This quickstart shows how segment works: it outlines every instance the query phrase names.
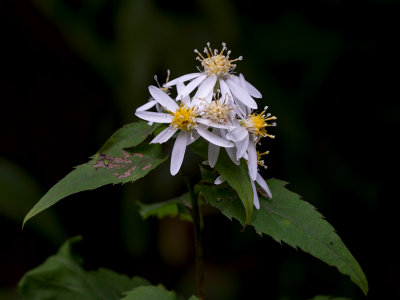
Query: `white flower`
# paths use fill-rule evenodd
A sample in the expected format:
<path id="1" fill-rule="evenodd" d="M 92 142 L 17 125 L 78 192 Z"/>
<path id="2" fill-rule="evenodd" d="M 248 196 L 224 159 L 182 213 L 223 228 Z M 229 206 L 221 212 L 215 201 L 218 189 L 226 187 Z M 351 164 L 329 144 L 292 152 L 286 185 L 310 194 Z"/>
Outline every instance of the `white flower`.
<path id="1" fill-rule="evenodd" d="M 161 112 L 161 108 L 158 102 L 152 97 L 150 97 L 148 102 L 145 104 L 137 108 L 136 111 L 143 111 L 148 110 L 155 106 L 157 112 Z M 168 95 L 170 94 L 169 91 L 169 87 L 162 87 L 159 82 L 158 79 L 157 75 L 155 75 L 154 78 L 159 88 Z M 170 75 L 170 71 L 168 68 L 167 73 L 166 83 L 168 83 Z M 152 126 L 153 122 L 150 122 L 149 120 L 148 125 L 151 126 Z"/>
<path id="2" fill-rule="evenodd" d="M 196 59 L 200 61 L 203 68 L 203 70 L 199 69 L 200 72 L 184 75 L 171 81 L 164 86 L 169 87 L 175 85 L 179 82 L 183 83 L 190 80 L 186 87 L 182 91 L 178 93 L 177 100 L 179 100 L 188 95 L 194 90 L 198 88 L 196 93 L 193 98 L 194 100 L 207 98 L 212 92 L 218 80 L 223 98 L 228 94 L 230 99 L 234 97 L 241 104 L 253 109 L 257 109 L 257 104 L 252 97 L 258 98 L 262 97 L 260 93 L 256 88 L 246 81 L 242 75 L 238 77 L 232 74 L 233 71 L 236 67 L 235 61 L 242 60 L 242 56 L 236 59 L 229 59 L 230 51 L 227 51 L 226 56 L 224 53 L 227 49 L 225 43 L 221 43 L 223 47 L 219 54 L 216 48 L 213 52 L 209 43 L 207 43 L 207 47 L 204 48 L 204 53 L 207 55 L 203 56 L 196 48 L 195 53 L 199 54 Z"/>
<path id="3" fill-rule="evenodd" d="M 266 128 L 270 126 L 276 126 L 276 123 L 267 123 L 269 121 L 277 119 L 269 113 L 265 114 L 267 107 L 265 107 L 263 112 L 259 114 L 249 114 L 246 116 L 242 115 L 240 111 L 237 112 L 241 119 L 239 120 L 234 120 L 234 129 L 229 131 L 226 135 L 227 139 L 235 143 L 236 153 L 236 159 L 239 160 L 247 154 L 249 174 L 252 181 L 256 180 L 257 174 L 257 164 L 258 160 L 257 156 L 256 145 L 260 140 L 261 138 L 266 137 L 275 138 L 267 132 Z"/>
<path id="4" fill-rule="evenodd" d="M 154 86 L 149 86 L 149 91 L 154 100 L 158 102 L 167 113 L 163 112 L 152 112 L 141 109 L 136 111 L 135 115 L 150 122 L 163 123 L 170 123 L 169 127 L 165 129 L 154 138 L 150 143 L 163 143 L 167 141 L 180 129 L 172 151 L 170 171 L 172 175 L 177 174 L 182 164 L 185 152 L 187 146 L 200 136 L 201 136 L 209 142 L 222 147 L 233 147 L 233 143 L 214 134 L 208 130 L 208 127 L 230 128 L 223 124 L 217 124 L 207 119 L 199 118 L 199 108 L 190 101 L 189 97 L 184 97 L 179 105 L 162 90 Z M 181 82 L 177 86 L 178 91 L 185 87 Z"/>
<path id="5" fill-rule="evenodd" d="M 216 165 L 219 155 L 220 151 L 220 147 L 217 145 L 209 143 L 208 148 L 208 164 L 212 169 Z M 237 165 L 241 164 L 240 163 L 238 159 L 236 157 L 236 153 L 235 148 L 232 147 L 228 148 L 225 147 L 225 149 L 232 162 Z M 226 129 L 213 128 L 213 133 L 225 139 L 228 132 Z"/>

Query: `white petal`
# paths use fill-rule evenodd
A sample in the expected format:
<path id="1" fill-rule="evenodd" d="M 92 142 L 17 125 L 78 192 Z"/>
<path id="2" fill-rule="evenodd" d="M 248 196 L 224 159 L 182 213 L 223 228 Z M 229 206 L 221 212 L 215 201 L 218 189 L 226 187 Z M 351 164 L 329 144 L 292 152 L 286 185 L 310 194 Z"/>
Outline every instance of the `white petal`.
<path id="1" fill-rule="evenodd" d="M 266 182 L 258 172 L 257 174 L 256 181 L 261 187 L 261 189 L 262 187 L 267 194 L 268 194 L 269 198 L 272 198 L 272 194 Z"/>
<path id="2" fill-rule="evenodd" d="M 241 87 L 241 86 L 236 83 L 235 83 L 233 79 L 230 78 L 226 80 L 226 81 L 233 95 L 237 97 L 238 100 L 247 106 L 254 109 L 257 109 L 257 104 L 254 100 L 248 93 L 248 92 Z"/>
<path id="3" fill-rule="evenodd" d="M 205 75 L 200 75 L 189 83 L 178 95 L 176 99 L 180 100 L 184 97 L 190 94 L 200 83 L 204 81 L 207 76 Z"/>
<path id="4" fill-rule="evenodd" d="M 164 107 L 168 109 L 169 111 L 174 112 L 178 109 L 178 106 L 176 102 L 164 92 L 160 89 L 154 86 L 149 86 L 149 91 L 153 98 Z"/>
<path id="5" fill-rule="evenodd" d="M 231 74 L 230 75 L 229 77 L 226 77 L 232 79 L 235 83 L 239 85 L 240 84 L 240 80 L 239 77 Z"/>
<path id="6" fill-rule="evenodd" d="M 248 137 L 249 133 L 248 132 L 244 127 L 240 126 L 238 127 L 237 127 L 231 131 L 226 135 L 226 138 L 234 142 L 238 142 L 241 141 L 247 137 Z"/>
<path id="7" fill-rule="evenodd" d="M 196 121 L 197 123 L 206 125 L 210 127 L 226 129 L 232 129 L 232 126 L 223 124 L 215 123 L 208 119 L 201 118 L 197 118 Z"/>
<path id="8" fill-rule="evenodd" d="M 197 132 L 205 139 L 210 142 L 218 146 L 225 147 L 232 147 L 235 145 L 234 144 L 223 138 L 214 134 L 207 130 L 207 127 L 203 125 L 198 125 L 196 128 Z"/>
<path id="9" fill-rule="evenodd" d="M 218 185 L 223 183 L 224 181 L 225 183 L 225 178 L 221 175 L 219 176 L 218 176 L 214 182 L 215 185 Z"/>
<path id="10" fill-rule="evenodd" d="M 135 115 L 142 119 L 143 119 L 147 121 L 159 123 L 171 123 L 173 118 L 172 114 L 154 112 L 144 111 L 136 111 Z"/>
<path id="11" fill-rule="evenodd" d="M 190 80 L 197 77 L 201 75 L 203 73 L 191 73 L 182 76 L 170 81 L 164 85 L 166 86 L 164 87 L 170 87 L 177 84 L 178 82 L 182 82 L 182 83 L 186 81 Z"/>
<path id="12" fill-rule="evenodd" d="M 202 99 L 209 95 L 210 92 L 212 92 L 214 87 L 217 80 L 217 76 L 215 75 L 214 75 L 207 77 L 199 86 L 199 87 L 194 97 L 194 98 L 201 99 Z"/>
<path id="13" fill-rule="evenodd" d="M 250 178 L 252 181 L 256 180 L 257 174 L 257 156 L 256 147 L 254 143 L 253 142 L 249 142 L 248 151 L 248 167 Z"/>
<path id="14" fill-rule="evenodd" d="M 221 93 L 221 97 L 224 101 L 227 98 L 231 100 L 233 100 L 233 98 L 230 90 L 228 86 L 225 82 L 225 81 L 221 79 L 219 80 Z"/>
<path id="15" fill-rule="evenodd" d="M 247 136 L 248 137 L 239 142 L 235 143 L 235 144 L 237 151 L 236 153 L 236 157 L 238 160 L 243 157 L 246 153 L 246 151 L 248 147 L 249 141 L 249 137 Z"/>
<path id="16" fill-rule="evenodd" d="M 150 143 L 163 143 L 169 140 L 177 130 L 176 128 L 169 126 L 171 127 L 169 127 L 165 129 L 156 136 Z"/>
<path id="17" fill-rule="evenodd" d="M 234 96 L 235 102 L 235 103 L 242 116 L 248 116 L 248 113 L 247 106 L 241 102 L 235 97 Z M 249 110 L 251 110 L 250 108 Z"/>
<path id="18" fill-rule="evenodd" d="M 186 148 L 187 138 L 187 134 L 188 136 L 189 132 L 181 132 L 178 136 L 176 140 L 172 151 L 171 160 L 170 171 L 173 176 L 177 174 L 182 164 Z"/>
<path id="19" fill-rule="evenodd" d="M 137 108 L 136 111 L 144 111 L 149 109 L 153 107 L 157 104 L 157 101 L 156 100 L 152 100 L 143 105 Z"/>
<path id="20" fill-rule="evenodd" d="M 181 82 L 177 82 L 176 87 L 178 95 L 185 87 L 185 84 Z"/>
<path id="21" fill-rule="evenodd" d="M 256 209 L 259 209 L 260 207 L 260 205 L 258 196 L 257 191 L 255 185 L 253 181 L 251 181 L 252 186 L 253 190 L 253 199 L 254 207 L 255 205 Z"/>
<path id="22" fill-rule="evenodd" d="M 220 150 L 220 147 L 211 143 L 209 143 L 208 148 L 208 161 L 211 168 L 215 168 L 214 167 L 218 159 L 219 154 Z M 219 129 L 214 128 L 212 132 L 216 135 L 220 134 L 219 133 Z"/>
<path id="23" fill-rule="evenodd" d="M 225 148 L 226 151 L 232 162 L 237 165 L 240 165 L 240 161 L 236 159 L 236 149 L 234 148 Z"/>
<path id="24" fill-rule="evenodd" d="M 234 164 L 239 165 L 240 165 L 240 161 L 236 159 L 235 153 L 236 155 L 236 149 L 234 148 L 225 148 L 226 151 L 228 155 Z M 226 138 L 228 131 L 224 129 L 220 129 L 221 135 L 221 137 Z"/>
<path id="25" fill-rule="evenodd" d="M 196 141 L 200 136 L 196 131 L 194 131 L 190 134 L 188 134 L 187 145 L 189 145 Z"/>
<path id="26" fill-rule="evenodd" d="M 184 90 L 185 86 L 182 82 L 178 82 L 176 85 L 178 95 L 182 91 Z M 187 106 L 190 106 L 190 97 L 188 96 L 184 97 L 180 100 Z"/>
<path id="27" fill-rule="evenodd" d="M 242 109 L 242 107 L 245 107 L 241 102 L 236 99 L 236 101 L 233 101 L 233 99 L 231 105 L 233 108 L 234 113 L 239 117 L 239 118 L 244 119 L 246 118 L 247 114 L 245 109 Z"/>
<path id="28" fill-rule="evenodd" d="M 247 90 L 250 95 L 251 96 L 255 98 L 262 98 L 262 94 L 251 84 L 247 81 L 245 79 L 243 75 L 241 73 L 239 76 L 242 87 L 243 87 Z"/>
<path id="29" fill-rule="evenodd" d="M 214 90 L 211 90 L 207 96 L 203 98 L 206 102 L 207 100 L 207 103 L 211 103 L 211 102 L 213 98 Z"/>

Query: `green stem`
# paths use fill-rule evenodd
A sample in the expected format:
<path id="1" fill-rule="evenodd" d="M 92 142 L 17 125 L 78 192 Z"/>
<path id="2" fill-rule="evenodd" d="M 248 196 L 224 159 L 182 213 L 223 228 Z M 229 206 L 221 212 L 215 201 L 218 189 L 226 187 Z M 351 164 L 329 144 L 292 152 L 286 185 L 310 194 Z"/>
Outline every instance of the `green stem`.
<path id="1" fill-rule="evenodd" d="M 203 258 L 203 239 L 202 235 L 203 225 L 203 218 L 201 210 L 198 204 L 198 197 L 190 183 L 189 179 L 185 175 L 184 180 L 190 194 L 192 205 L 192 210 L 194 231 L 195 245 L 196 269 L 196 275 L 197 293 L 200 300 L 204 300 L 204 272 L 203 263 L 204 265 Z"/>

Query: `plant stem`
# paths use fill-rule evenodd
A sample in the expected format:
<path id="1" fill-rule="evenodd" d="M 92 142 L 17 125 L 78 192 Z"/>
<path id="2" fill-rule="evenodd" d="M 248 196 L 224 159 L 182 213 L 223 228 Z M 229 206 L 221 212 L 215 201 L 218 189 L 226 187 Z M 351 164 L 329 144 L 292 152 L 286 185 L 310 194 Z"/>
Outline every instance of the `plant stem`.
<path id="1" fill-rule="evenodd" d="M 191 199 L 192 205 L 192 210 L 194 231 L 195 245 L 196 269 L 196 275 L 197 293 L 200 300 L 204 300 L 204 281 L 203 258 L 203 238 L 202 234 L 203 228 L 203 218 L 202 214 L 201 209 L 198 203 L 198 197 L 190 183 L 189 179 L 185 175 L 184 177 L 185 183 L 189 191 Z"/>

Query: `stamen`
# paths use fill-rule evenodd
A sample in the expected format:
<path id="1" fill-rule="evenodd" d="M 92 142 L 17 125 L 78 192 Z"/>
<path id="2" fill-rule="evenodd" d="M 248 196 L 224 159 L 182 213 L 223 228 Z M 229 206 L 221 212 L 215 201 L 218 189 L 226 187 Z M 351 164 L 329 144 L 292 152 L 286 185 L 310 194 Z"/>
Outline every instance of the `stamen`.
<path id="1" fill-rule="evenodd" d="M 246 120 L 239 121 L 249 132 L 253 134 L 256 139 L 257 144 L 260 140 L 260 139 L 264 137 L 275 138 L 275 136 L 267 133 L 266 127 L 276 126 L 275 122 L 271 124 L 267 123 L 267 121 L 274 120 L 277 118 L 273 116 L 272 117 L 270 113 L 265 114 L 265 110 L 258 114 L 253 114 L 249 115 Z"/>
<path id="2" fill-rule="evenodd" d="M 232 60 L 229 59 L 229 54 L 232 52 L 226 48 L 226 43 L 222 43 L 222 48 L 220 52 L 216 49 L 212 50 L 211 46 L 208 41 L 206 46 L 203 51 L 207 56 L 199 54 L 196 48 L 195 51 L 198 55 L 195 59 L 200 61 L 204 70 L 207 76 L 216 75 L 220 78 L 230 73 L 236 68 L 236 64 L 233 63 L 242 59 L 242 56 L 236 59 Z M 224 53 L 227 49 L 227 56 L 224 56 Z"/>
<path id="3" fill-rule="evenodd" d="M 232 109 L 231 105 L 225 101 L 219 98 L 218 97 L 218 92 L 213 94 L 213 96 L 214 100 L 209 103 L 203 103 L 202 116 L 202 117 L 211 121 L 214 123 L 223 124 L 227 124 L 230 118 L 230 113 Z"/>
<path id="4" fill-rule="evenodd" d="M 266 152 L 261 153 L 257 151 L 257 163 L 260 167 L 261 166 L 266 169 L 268 167 L 265 164 L 264 160 L 262 158 L 263 155 L 268 155 L 269 153 L 269 151 L 264 151 Z"/>
<path id="5" fill-rule="evenodd" d="M 156 82 L 159 88 L 161 88 L 160 84 L 159 84 L 157 75 L 154 75 L 154 79 Z"/>

